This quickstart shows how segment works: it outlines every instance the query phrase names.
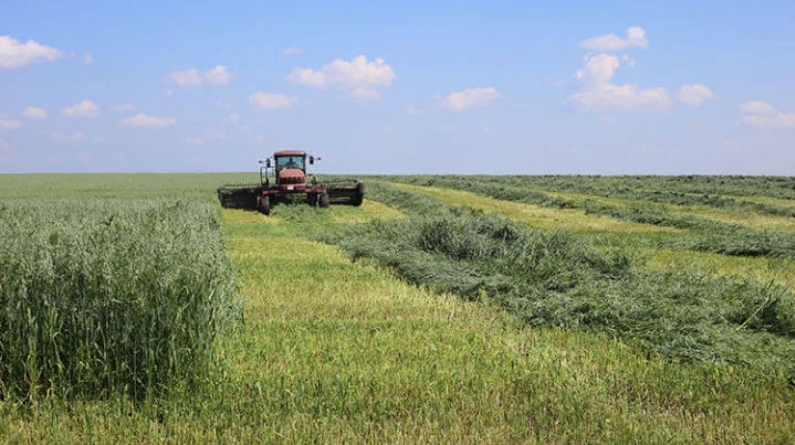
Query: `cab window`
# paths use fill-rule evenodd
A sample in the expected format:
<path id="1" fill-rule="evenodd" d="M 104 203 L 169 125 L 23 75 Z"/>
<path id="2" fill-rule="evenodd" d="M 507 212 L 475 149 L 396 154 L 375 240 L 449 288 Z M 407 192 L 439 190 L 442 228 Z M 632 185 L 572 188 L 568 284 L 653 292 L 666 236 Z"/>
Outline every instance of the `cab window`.
<path id="1" fill-rule="evenodd" d="M 281 170 L 285 168 L 290 169 L 304 169 L 304 160 L 303 156 L 283 156 L 276 159 L 276 166 L 277 170 Z"/>

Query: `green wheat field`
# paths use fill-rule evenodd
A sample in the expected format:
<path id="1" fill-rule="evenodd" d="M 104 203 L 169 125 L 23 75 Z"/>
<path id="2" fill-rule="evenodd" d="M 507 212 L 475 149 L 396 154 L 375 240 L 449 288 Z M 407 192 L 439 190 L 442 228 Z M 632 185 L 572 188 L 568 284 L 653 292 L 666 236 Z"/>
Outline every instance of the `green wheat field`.
<path id="1" fill-rule="evenodd" d="M 365 203 L 360 207 L 275 206 L 271 215 L 221 208 L 215 193 L 220 183 L 257 180 L 252 174 L 46 174 L 0 175 L 0 444 L 156 443 L 397 444 L 795 444 L 795 178 L 738 176 L 365 176 Z"/>

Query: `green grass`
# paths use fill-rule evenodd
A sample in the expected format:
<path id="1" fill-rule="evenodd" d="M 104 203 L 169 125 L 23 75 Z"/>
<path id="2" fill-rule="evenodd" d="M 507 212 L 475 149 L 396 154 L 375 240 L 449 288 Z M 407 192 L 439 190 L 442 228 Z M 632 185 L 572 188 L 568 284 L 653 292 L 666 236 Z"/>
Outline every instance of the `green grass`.
<path id="1" fill-rule="evenodd" d="M 605 331 L 624 338 L 633 339 L 657 352 L 677 358 L 713 363 L 749 364 L 767 372 L 795 381 L 795 368 L 791 362 L 795 350 L 795 296 L 782 288 L 763 284 L 751 279 L 728 279 L 676 272 L 650 273 L 633 269 L 633 260 L 620 250 L 605 251 L 571 234 L 524 229 L 507 219 L 491 216 L 451 216 L 441 217 L 414 217 L 404 221 L 386 223 L 378 221 L 360 227 L 347 227 L 337 233 L 320 235 L 322 240 L 342 246 L 355 260 L 362 257 L 376 259 L 413 283 L 471 299 L 489 297 L 530 325 Z"/>
<path id="2" fill-rule="evenodd" d="M 24 201 L 0 202 L 0 399 L 33 400 L 44 397 L 74 398 L 87 397 L 106 398 L 119 393 L 137 400 L 203 384 L 212 372 L 215 341 L 234 317 L 234 280 L 232 266 L 225 255 L 216 209 L 207 204 L 150 202 L 72 200 L 44 202 Z"/>
<path id="3" fill-rule="evenodd" d="M 492 177 L 486 179 L 497 184 L 505 185 L 509 184 L 539 187 L 539 182 L 545 185 L 544 189 L 593 196 L 616 198 L 635 202 L 644 201 L 682 206 L 714 208 L 736 213 L 756 212 L 762 214 L 789 217 L 795 215 L 795 208 L 792 201 L 784 199 L 737 196 L 727 195 L 726 192 L 737 193 L 740 189 L 752 193 L 764 193 L 764 187 L 776 183 L 776 177 L 760 182 L 743 184 L 745 178 L 704 178 L 670 177 L 666 178 L 632 177 L 605 178 L 581 177 L 576 181 L 572 181 L 567 178 L 560 178 L 537 181 L 534 177 L 508 178 L 498 178 Z M 787 181 L 783 181 L 778 191 L 789 194 L 792 186 L 787 187 Z M 718 184 L 706 182 L 709 179 L 717 179 Z"/>
<path id="4" fill-rule="evenodd" d="M 586 332 L 546 327 L 530 328 L 488 300 L 467 302 L 451 294 L 439 294 L 404 281 L 393 270 L 367 258 L 353 263 L 341 248 L 311 240 L 313 236 L 377 217 L 385 221 L 411 214 L 414 197 L 387 191 L 395 201 L 388 206 L 367 199 L 361 208 L 335 206 L 330 210 L 303 208 L 274 208 L 273 218 L 237 210 L 223 210 L 223 231 L 228 254 L 239 273 L 241 295 L 246 299 L 243 327 L 219 344 L 222 372 L 205 392 L 137 405 L 121 400 L 79 400 L 67 404 L 47 399 L 28 406 L 0 400 L 0 442 L 19 443 L 533 443 L 642 443 L 647 444 L 738 443 L 788 444 L 795 419 L 795 394 L 787 381 L 745 365 L 680 363 L 604 332 Z M 194 193 L 214 199 L 215 180 L 189 175 L 169 181 L 175 195 L 186 196 Z M 160 194 L 169 189 L 154 176 L 144 185 L 95 184 L 105 197 L 131 199 L 129 188 Z M 438 201 L 430 203 L 457 215 L 475 214 Z M 642 240 L 645 232 L 616 233 L 629 241 Z"/>
<path id="5" fill-rule="evenodd" d="M 575 209 L 556 209 L 518 202 L 514 202 L 480 195 L 471 192 L 434 187 L 423 187 L 404 184 L 391 184 L 396 188 L 423 194 L 452 205 L 467 206 L 485 213 L 496 213 L 509 217 L 514 220 L 544 229 L 563 229 L 581 232 L 662 232 L 675 231 L 676 229 L 618 220 L 600 215 L 586 214 L 585 210 Z"/>
<path id="6" fill-rule="evenodd" d="M 701 274 L 717 276 L 752 277 L 761 282 L 772 282 L 789 288 L 795 291 L 795 260 L 764 257 L 728 257 L 723 255 L 708 253 L 698 253 L 685 251 L 665 249 L 654 250 L 643 265 L 653 270 L 690 270 Z"/>
<path id="7" fill-rule="evenodd" d="M 399 180 L 426 185 L 431 185 L 449 181 L 487 183 L 495 183 L 500 185 L 553 192 L 570 192 L 606 196 L 643 192 L 660 197 L 670 194 L 708 196 L 771 198 L 786 200 L 795 199 L 795 177 L 790 177 L 726 175 L 720 176 L 687 175 L 679 176 L 639 176 L 619 175 L 615 176 L 581 175 L 490 175 L 424 175 L 390 176 L 381 175 L 367 177 L 367 179 Z"/>
<path id="8" fill-rule="evenodd" d="M 760 231 L 733 221 L 729 222 L 695 216 L 691 213 L 671 211 L 670 206 L 652 203 L 623 203 L 616 205 L 603 198 L 580 201 L 558 197 L 548 193 L 526 191 L 517 186 L 505 185 L 492 181 L 479 182 L 444 179 L 424 179 L 409 177 L 400 180 L 409 182 L 440 183 L 457 189 L 470 190 L 478 195 L 503 201 L 519 203 L 523 205 L 539 205 L 553 210 L 549 215 L 561 215 L 566 209 L 585 210 L 585 215 L 606 217 L 627 222 L 687 230 L 686 236 L 674 236 L 664 242 L 665 247 L 736 256 L 767 256 L 781 258 L 795 258 L 795 234 L 782 231 Z M 439 189 L 415 186 L 414 191 L 423 194 L 452 194 Z M 576 223 L 571 218 L 565 221 L 551 216 L 552 222 L 571 227 Z M 573 227 L 577 231 L 589 230 L 587 226 Z M 483 202 L 470 195 L 467 200 L 474 202 Z M 620 228 L 599 231 L 622 231 Z M 524 206 L 517 208 L 528 210 L 533 208 Z M 637 227 L 642 233 L 650 230 Z"/>
<path id="9" fill-rule="evenodd" d="M 0 175 L 0 197 L 19 199 L 49 200 L 62 198 L 99 199 L 125 199 L 129 200 L 165 198 L 170 200 L 179 199 L 209 202 L 216 202 L 215 188 L 224 182 L 259 181 L 258 173 L 206 174 L 163 174 L 139 173 L 137 174 L 46 174 Z"/>
<path id="10" fill-rule="evenodd" d="M 651 203 L 655 203 L 655 207 L 659 208 L 678 216 L 694 216 L 704 219 L 733 224 L 739 224 L 760 231 L 779 231 L 795 233 L 795 218 L 785 212 L 776 213 L 755 211 L 748 208 L 728 208 L 704 205 L 697 203 L 684 204 L 662 203 L 655 201 L 647 201 Z M 644 201 L 624 197 L 602 196 L 574 193 L 548 192 L 552 196 L 566 200 L 572 203 L 574 207 L 578 207 L 587 201 L 615 208 L 626 208 Z M 783 201 L 772 198 L 757 198 L 763 201 L 773 201 L 778 202 Z M 750 197 L 742 197 L 750 202 L 756 200 Z"/>

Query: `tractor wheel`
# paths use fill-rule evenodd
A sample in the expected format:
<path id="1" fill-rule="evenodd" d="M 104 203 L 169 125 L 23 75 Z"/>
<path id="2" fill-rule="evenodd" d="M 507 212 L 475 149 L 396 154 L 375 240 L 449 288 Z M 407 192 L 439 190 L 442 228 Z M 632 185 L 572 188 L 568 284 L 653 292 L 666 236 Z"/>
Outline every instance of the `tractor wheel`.
<path id="1" fill-rule="evenodd" d="M 360 182 L 357 186 L 356 190 L 356 194 L 354 198 L 353 205 L 357 207 L 361 205 L 363 201 L 364 191 L 364 184 Z"/>
<path id="2" fill-rule="evenodd" d="M 318 204 L 318 195 L 315 193 L 309 193 L 307 197 L 307 202 L 309 206 L 314 207 Z"/>
<path id="3" fill-rule="evenodd" d="M 327 208 L 330 206 L 330 202 L 328 194 L 324 191 L 319 197 L 319 207 L 322 208 Z"/>
<path id="4" fill-rule="evenodd" d="M 257 207 L 260 212 L 266 216 L 270 214 L 270 210 L 271 210 L 270 206 L 269 197 L 267 196 L 261 196 L 259 197 L 258 198 Z"/>

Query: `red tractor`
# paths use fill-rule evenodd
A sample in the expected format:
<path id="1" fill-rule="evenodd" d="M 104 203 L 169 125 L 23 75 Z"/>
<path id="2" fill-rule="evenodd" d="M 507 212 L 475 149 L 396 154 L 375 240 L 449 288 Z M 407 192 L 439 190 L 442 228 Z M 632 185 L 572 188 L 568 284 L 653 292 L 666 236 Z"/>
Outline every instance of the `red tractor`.
<path id="1" fill-rule="evenodd" d="M 222 185 L 217 191 L 219 200 L 223 207 L 232 208 L 256 209 L 266 215 L 270 214 L 271 206 L 279 202 L 293 201 L 300 196 L 305 197 L 305 202 L 312 206 L 326 208 L 333 204 L 344 204 L 358 206 L 362 204 L 364 193 L 364 184 L 356 180 L 339 180 L 319 182 L 313 177 L 311 181 L 307 182 L 306 164 L 314 165 L 315 156 L 308 156 L 306 152 L 298 150 L 285 150 L 274 153 L 273 161 L 269 158 L 260 161 L 260 183 L 244 185 Z M 269 170 L 273 170 L 274 184 L 270 183 Z"/>

